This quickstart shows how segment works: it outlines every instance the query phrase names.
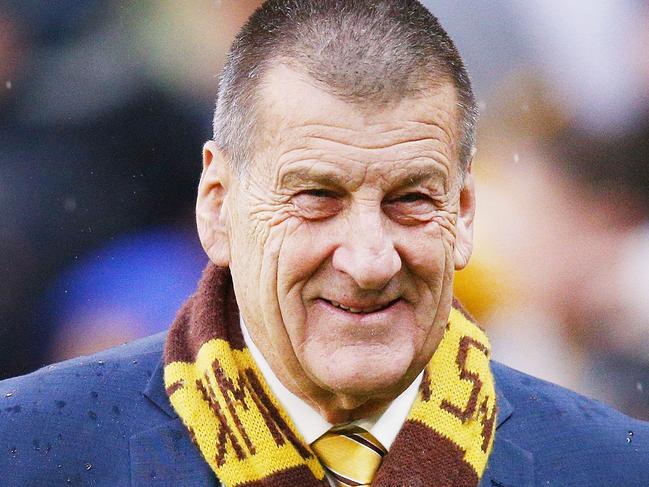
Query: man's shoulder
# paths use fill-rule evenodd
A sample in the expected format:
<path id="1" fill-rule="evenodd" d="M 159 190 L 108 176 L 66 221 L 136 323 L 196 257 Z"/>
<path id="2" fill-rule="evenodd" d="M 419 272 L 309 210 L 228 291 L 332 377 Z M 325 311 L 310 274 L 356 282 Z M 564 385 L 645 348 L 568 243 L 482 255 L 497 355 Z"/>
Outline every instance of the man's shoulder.
<path id="1" fill-rule="evenodd" d="M 615 485 L 606 482 L 624 480 L 627 485 L 649 485 L 649 423 L 629 417 L 611 407 L 572 391 L 494 362 L 492 368 L 502 403 L 501 410 L 507 416 L 497 431 L 495 439 L 511 443 L 533 455 L 537 484 L 540 478 L 553 486 L 558 479 L 570 479 L 571 485 Z"/>
<path id="2" fill-rule="evenodd" d="M 641 428 L 649 428 L 649 423 L 631 418 L 623 414 L 612 407 L 563 387 L 514 369 L 497 362 L 492 362 L 492 367 L 498 390 L 502 396 L 516 412 L 516 415 L 522 415 L 530 419 L 535 416 L 543 417 L 550 415 L 555 418 L 557 422 L 564 420 L 570 423 L 588 422 L 592 424 L 604 423 L 608 424 L 636 422 Z"/>
<path id="3" fill-rule="evenodd" d="M 84 402 L 88 399 L 96 399 L 93 389 L 103 390 L 117 388 L 124 392 L 134 388 L 142 390 L 152 375 L 160 360 L 166 334 L 161 333 L 105 350 L 89 356 L 83 356 L 46 366 L 29 374 L 0 381 L 0 397 L 5 403 L 38 398 L 43 400 L 50 396 L 84 396 L 77 398 Z M 64 407 L 59 400 L 56 404 L 62 409 Z"/>
<path id="4" fill-rule="evenodd" d="M 103 477 L 110 471 L 118 480 L 124 473 L 111 466 L 122 465 L 128 469 L 129 440 L 133 434 L 154 427 L 169 418 L 145 396 L 144 392 L 152 376 L 157 375 L 165 337 L 163 333 L 104 351 L 94 355 L 81 357 L 48 366 L 29 374 L 0 382 L 0 469 L 14 482 L 7 485 L 19 485 L 20 476 L 25 474 L 31 483 L 41 474 L 44 486 L 76 479 L 83 483 L 83 475 L 89 479 L 98 471 Z M 37 471 L 28 472 L 38 464 Z"/>

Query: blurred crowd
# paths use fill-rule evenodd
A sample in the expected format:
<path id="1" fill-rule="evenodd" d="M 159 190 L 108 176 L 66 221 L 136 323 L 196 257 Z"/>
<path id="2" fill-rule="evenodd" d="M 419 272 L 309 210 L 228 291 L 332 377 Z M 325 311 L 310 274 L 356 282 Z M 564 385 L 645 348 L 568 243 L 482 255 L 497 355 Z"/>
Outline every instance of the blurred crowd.
<path id="1" fill-rule="evenodd" d="M 211 136 L 211 115 L 219 70 L 232 37 L 260 0 L 197 0 L 192 2 L 103 0 L 42 2 L 34 0 L 4 0 L 0 5 L 0 378 L 24 373 L 50 362 L 88 353 L 168 328 L 180 303 L 192 292 L 206 260 L 194 233 L 193 203 L 199 175 L 202 143 Z M 456 275 L 456 295 L 489 330 L 497 360 L 608 402 L 635 416 L 649 419 L 649 56 L 649 6 L 642 0 L 515 1 L 425 0 L 457 43 L 472 76 L 481 111 L 478 151 L 473 163 L 478 199 L 474 258 L 468 268 Z"/>

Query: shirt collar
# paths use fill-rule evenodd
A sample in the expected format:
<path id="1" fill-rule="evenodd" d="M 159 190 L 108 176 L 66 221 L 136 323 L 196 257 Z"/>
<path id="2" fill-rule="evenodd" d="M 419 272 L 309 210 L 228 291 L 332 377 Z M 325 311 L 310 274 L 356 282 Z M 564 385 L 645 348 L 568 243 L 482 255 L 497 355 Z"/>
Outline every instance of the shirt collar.
<path id="1" fill-rule="evenodd" d="M 242 318 L 240 322 L 244 340 L 269 387 L 281 404 L 306 442 L 310 444 L 334 426 L 323 418 L 320 414 L 300 398 L 287 389 L 276 376 L 252 339 Z M 409 412 L 411 407 L 415 400 L 423 375 L 423 370 L 405 391 L 393 400 L 383 412 L 371 417 L 358 420 L 353 423 L 369 431 L 386 449 L 390 448 Z"/>

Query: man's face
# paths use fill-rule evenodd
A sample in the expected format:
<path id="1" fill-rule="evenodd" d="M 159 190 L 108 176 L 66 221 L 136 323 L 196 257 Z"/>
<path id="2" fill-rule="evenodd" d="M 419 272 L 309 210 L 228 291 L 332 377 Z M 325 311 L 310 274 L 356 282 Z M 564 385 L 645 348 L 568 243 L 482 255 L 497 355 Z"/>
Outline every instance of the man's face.
<path id="1" fill-rule="evenodd" d="M 331 96 L 284 66 L 269 73 L 263 92 L 263 136 L 247 175 L 225 177 L 221 215 L 229 249 L 223 252 L 224 242 L 213 242 L 217 263 L 231 268 L 238 303 L 251 336 L 284 384 L 314 404 L 329 399 L 342 408 L 352 409 L 371 400 L 390 399 L 402 391 L 426 365 L 439 343 L 451 307 L 453 270 L 463 266 L 468 258 L 473 210 L 472 176 L 467 176 L 462 187 L 457 160 L 459 137 L 455 94 L 451 85 L 444 85 L 425 98 L 407 99 L 388 107 L 365 111 Z M 212 158 L 221 157 L 207 146 L 204 179 L 208 180 Z"/>

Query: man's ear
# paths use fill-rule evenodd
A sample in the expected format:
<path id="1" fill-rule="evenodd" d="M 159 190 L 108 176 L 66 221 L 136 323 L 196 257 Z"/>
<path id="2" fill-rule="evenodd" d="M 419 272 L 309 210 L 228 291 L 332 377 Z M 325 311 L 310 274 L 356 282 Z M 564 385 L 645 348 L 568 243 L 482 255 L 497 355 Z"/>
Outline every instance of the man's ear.
<path id="1" fill-rule="evenodd" d="M 228 218 L 228 207 L 226 197 L 230 188 L 232 177 L 230 166 L 223 153 L 218 147 L 214 141 L 209 141 L 204 144 L 203 151 L 203 168 L 199 184 L 196 208 L 196 214 L 198 233 L 203 247 L 212 262 L 218 266 L 227 267 L 230 263 L 230 247 L 227 222 Z"/>
<path id="2" fill-rule="evenodd" d="M 463 180 L 463 184 L 460 193 L 458 215 L 456 227 L 456 237 L 454 253 L 454 262 L 455 270 L 461 270 L 467 265 L 471 256 L 473 247 L 473 225 L 475 213 L 475 193 L 474 180 L 471 171 L 472 165 L 470 162 L 466 169 L 466 173 Z"/>

